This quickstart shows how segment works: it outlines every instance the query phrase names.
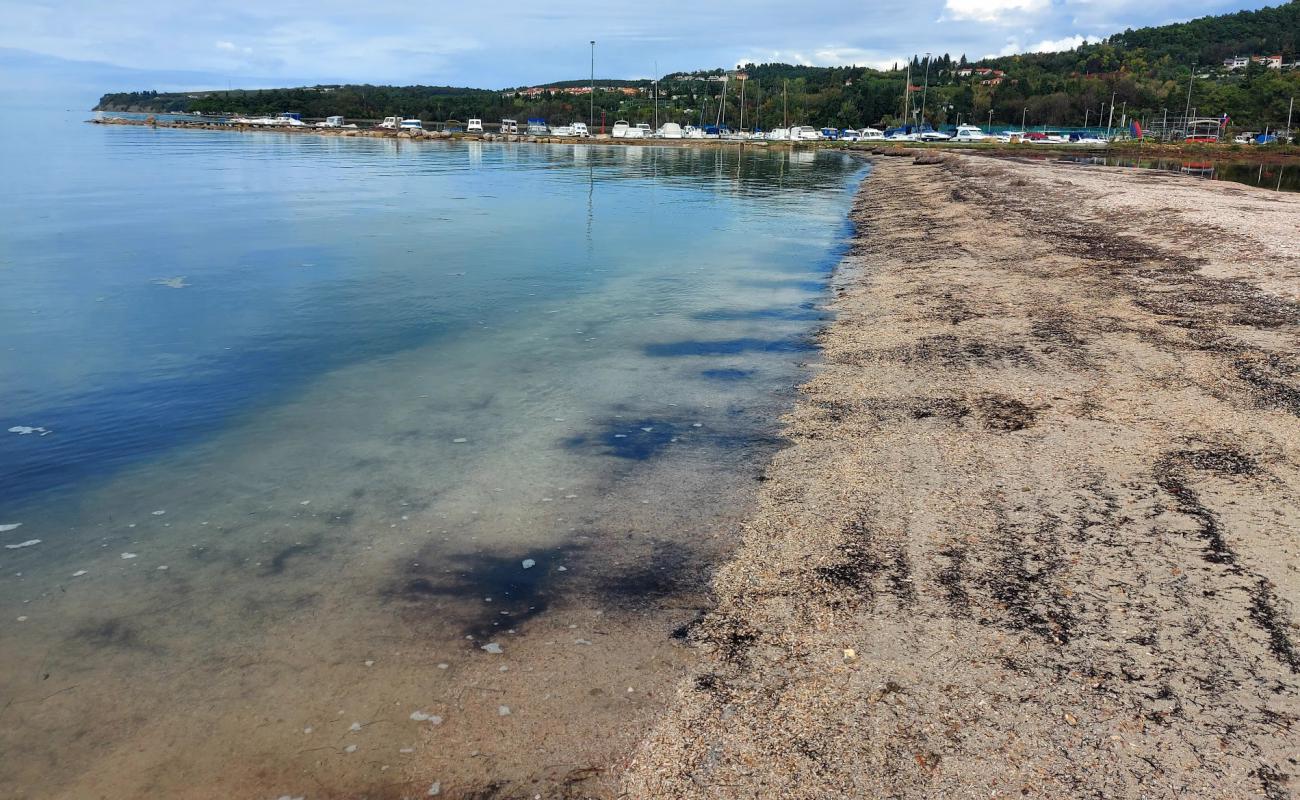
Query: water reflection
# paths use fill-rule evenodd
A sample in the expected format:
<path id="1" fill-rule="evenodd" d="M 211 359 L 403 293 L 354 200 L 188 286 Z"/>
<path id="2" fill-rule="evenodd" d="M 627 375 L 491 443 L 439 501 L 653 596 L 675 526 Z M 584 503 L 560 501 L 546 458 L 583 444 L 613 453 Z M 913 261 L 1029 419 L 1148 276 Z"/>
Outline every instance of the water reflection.
<path id="1" fill-rule="evenodd" d="M 1213 180 L 1222 180 L 1281 191 L 1295 192 L 1300 190 L 1300 168 L 1293 164 L 1231 159 L 1198 159 L 1142 158 L 1135 156 L 1064 156 L 1059 160 L 1076 163 L 1163 170 Z"/>

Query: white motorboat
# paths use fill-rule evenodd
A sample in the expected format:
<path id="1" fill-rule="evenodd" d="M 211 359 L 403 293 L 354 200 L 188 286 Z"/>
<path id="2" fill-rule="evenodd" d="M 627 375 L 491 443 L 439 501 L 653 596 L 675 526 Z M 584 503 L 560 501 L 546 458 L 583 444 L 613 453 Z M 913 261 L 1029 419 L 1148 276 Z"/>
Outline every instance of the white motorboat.
<path id="1" fill-rule="evenodd" d="M 702 129 L 692 125 L 688 125 L 683 128 L 683 138 L 690 139 L 702 139 L 706 137 Z"/>
<path id="2" fill-rule="evenodd" d="M 790 129 L 790 139 L 793 141 L 813 141 L 820 140 L 822 136 L 821 132 L 817 129 L 811 126 L 795 126 Z"/>
<path id="3" fill-rule="evenodd" d="M 611 130 L 611 137 L 621 139 L 626 137 L 630 127 L 629 123 L 625 120 L 616 120 Z"/>
<path id="4" fill-rule="evenodd" d="M 397 116 L 384 117 L 384 120 L 375 127 L 383 129 L 395 130 L 399 128 L 401 124 L 401 117 Z"/>
<path id="5" fill-rule="evenodd" d="M 560 125 L 558 126 L 551 126 L 549 129 L 549 133 L 554 136 L 569 137 L 574 136 L 574 130 L 572 125 Z"/>
<path id="6" fill-rule="evenodd" d="M 320 128 L 343 129 L 355 129 L 359 126 L 355 124 L 346 124 L 343 116 L 328 116 L 323 122 L 317 122 L 314 126 Z"/>
<path id="7" fill-rule="evenodd" d="M 466 131 L 468 133 L 482 133 L 484 129 L 483 128 L 482 120 L 478 118 L 471 118 L 467 120 Z"/>
<path id="8" fill-rule="evenodd" d="M 658 132 L 659 138 L 668 139 L 680 139 L 684 138 L 683 128 L 678 123 L 668 122 L 661 126 Z"/>
<path id="9" fill-rule="evenodd" d="M 789 128 L 779 127 L 769 131 L 766 135 L 766 139 L 773 141 L 788 141 L 790 138 L 790 132 Z"/>
<path id="10" fill-rule="evenodd" d="M 423 132 L 423 129 L 421 120 L 414 118 L 409 118 L 407 119 L 402 119 L 400 123 L 399 129 L 403 131 L 412 132 L 418 131 Z"/>
<path id="11" fill-rule="evenodd" d="M 877 129 L 871 127 L 867 127 L 858 131 L 858 141 L 882 140 L 885 138 L 883 132 Z"/>
<path id="12" fill-rule="evenodd" d="M 654 133 L 651 127 L 648 123 L 638 123 L 634 128 L 640 132 L 637 138 L 653 138 Z"/>
<path id="13" fill-rule="evenodd" d="M 571 127 L 572 129 L 572 135 L 581 138 L 589 137 L 590 133 L 586 123 L 578 122 L 574 122 Z"/>
<path id="14" fill-rule="evenodd" d="M 954 136 L 953 141 L 966 143 L 986 141 L 992 138 L 987 135 L 977 126 L 965 124 L 967 125 L 958 125 Z"/>

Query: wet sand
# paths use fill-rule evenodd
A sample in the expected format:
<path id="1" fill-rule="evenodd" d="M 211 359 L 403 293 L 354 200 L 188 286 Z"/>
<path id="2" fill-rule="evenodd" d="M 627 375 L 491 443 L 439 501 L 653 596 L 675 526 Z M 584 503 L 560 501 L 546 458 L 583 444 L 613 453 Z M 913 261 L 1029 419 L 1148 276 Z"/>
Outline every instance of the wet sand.
<path id="1" fill-rule="evenodd" d="M 627 768 L 623 789 L 635 798 L 872 797 L 1290 797 L 1297 794 L 1300 688 L 1300 291 L 1300 197 L 1148 171 L 962 157 L 880 158 L 853 211 L 859 234 L 836 279 L 835 322 L 823 335 L 824 361 L 789 420 L 792 446 L 775 456 L 737 556 L 715 576 L 716 608 L 688 632 L 700 662 Z"/>

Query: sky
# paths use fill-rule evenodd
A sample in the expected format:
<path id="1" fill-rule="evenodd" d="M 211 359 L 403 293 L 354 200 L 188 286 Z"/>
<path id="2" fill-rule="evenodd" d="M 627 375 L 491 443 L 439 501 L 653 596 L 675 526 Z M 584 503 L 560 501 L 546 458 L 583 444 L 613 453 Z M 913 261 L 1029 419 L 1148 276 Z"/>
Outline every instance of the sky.
<path id="1" fill-rule="evenodd" d="M 886 66 L 925 51 L 973 58 L 1019 52 L 1067 49 L 1126 29 L 1269 5 L 1251 0 L 885 0 L 873 2 L 762 0 L 660 0 L 654 3 L 596 3 L 573 0 L 494 0 L 490 3 L 396 0 L 75 0 L 0 0 L 0 92 L 57 93 L 75 103 L 109 91 L 153 88 L 163 90 L 349 83 L 430 84 L 502 88 L 589 76 L 592 38 L 598 77 L 636 78 L 677 71 L 776 61 L 805 64 Z"/>

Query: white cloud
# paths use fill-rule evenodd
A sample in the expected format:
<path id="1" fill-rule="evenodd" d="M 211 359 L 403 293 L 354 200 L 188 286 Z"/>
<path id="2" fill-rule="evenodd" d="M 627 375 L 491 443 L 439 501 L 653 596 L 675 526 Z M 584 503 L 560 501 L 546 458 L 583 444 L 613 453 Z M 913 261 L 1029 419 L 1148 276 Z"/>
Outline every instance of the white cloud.
<path id="1" fill-rule="evenodd" d="M 1026 52 L 1040 53 L 1045 52 L 1061 52 L 1075 49 L 1084 44 L 1100 42 L 1100 37 L 1079 35 L 1075 35 L 1053 40 L 1041 41 L 1027 48 Z"/>
<path id="2" fill-rule="evenodd" d="M 1052 40 L 1043 40 L 1031 45 L 1022 45 L 1019 39 L 1013 37 L 1007 40 L 1007 44 L 995 53 L 986 54 L 984 58 L 988 59 L 1026 53 L 1043 53 L 1069 51 L 1087 43 L 1095 43 L 1101 40 L 1098 36 L 1074 35 Z"/>
<path id="3" fill-rule="evenodd" d="M 888 57 L 880 51 L 835 45 L 826 45 L 807 51 L 790 51 L 774 50 L 758 53 L 752 53 L 734 60 L 735 65 L 747 64 L 784 63 L 805 66 L 849 66 L 870 67 L 878 69 L 888 69 L 897 64 L 905 63 L 910 57 Z"/>
<path id="4" fill-rule="evenodd" d="M 946 0 L 944 20 L 966 20 L 980 22 L 998 22 L 1009 21 L 1007 17 L 1037 14 L 1049 8 L 1049 0 Z"/>

